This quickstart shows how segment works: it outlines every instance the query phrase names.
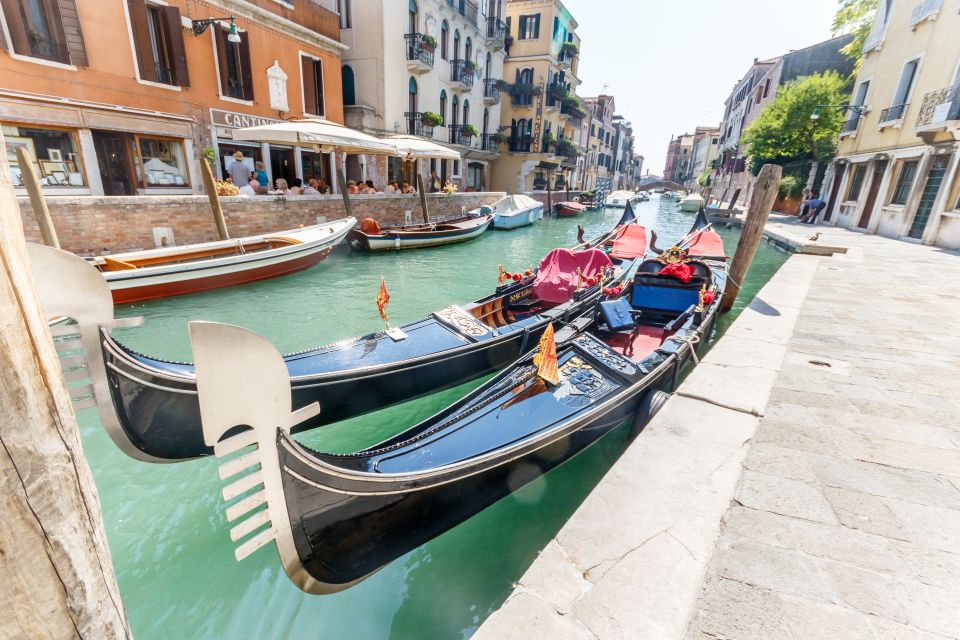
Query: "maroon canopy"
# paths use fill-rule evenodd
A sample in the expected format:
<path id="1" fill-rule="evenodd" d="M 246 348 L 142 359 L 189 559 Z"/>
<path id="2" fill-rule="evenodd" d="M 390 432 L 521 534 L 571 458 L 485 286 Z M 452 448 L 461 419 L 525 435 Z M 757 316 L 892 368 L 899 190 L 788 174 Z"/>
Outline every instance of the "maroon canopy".
<path id="1" fill-rule="evenodd" d="M 575 252 L 562 247 L 549 252 L 540 263 L 533 289 L 535 295 L 543 301 L 555 303 L 562 303 L 571 299 L 578 285 L 578 267 L 584 280 L 613 265 L 610 260 L 601 250 L 591 249 Z"/>

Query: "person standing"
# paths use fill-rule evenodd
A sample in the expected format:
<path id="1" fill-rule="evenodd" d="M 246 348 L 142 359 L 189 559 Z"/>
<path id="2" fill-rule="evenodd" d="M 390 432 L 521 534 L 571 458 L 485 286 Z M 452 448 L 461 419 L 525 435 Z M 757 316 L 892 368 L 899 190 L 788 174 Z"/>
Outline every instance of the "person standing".
<path id="1" fill-rule="evenodd" d="M 440 191 L 442 187 L 442 184 L 440 178 L 437 173 L 436 170 L 432 170 L 430 178 L 430 193 L 436 193 Z"/>
<path id="2" fill-rule="evenodd" d="M 243 153 L 237 150 L 233 155 L 234 161 L 228 166 L 228 173 L 234 185 L 241 186 L 248 185 L 251 178 L 252 173 L 247 163 L 245 162 Z"/>

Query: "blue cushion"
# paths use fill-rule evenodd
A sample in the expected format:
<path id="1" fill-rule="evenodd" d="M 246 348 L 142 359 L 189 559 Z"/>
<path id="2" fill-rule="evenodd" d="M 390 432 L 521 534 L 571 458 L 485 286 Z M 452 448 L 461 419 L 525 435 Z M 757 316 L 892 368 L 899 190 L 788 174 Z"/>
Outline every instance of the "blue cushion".
<path id="1" fill-rule="evenodd" d="M 600 310 L 604 321 L 611 331 L 617 331 L 635 328 L 635 323 L 631 314 L 632 307 L 626 298 L 619 298 L 615 300 L 600 302 Z"/>
<path id="2" fill-rule="evenodd" d="M 699 289 L 691 287 L 686 288 L 662 286 L 653 286 L 635 283 L 632 290 L 632 303 L 635 308 L 681 312 L 686 310 L 690 305 L 699 303 Z"/>

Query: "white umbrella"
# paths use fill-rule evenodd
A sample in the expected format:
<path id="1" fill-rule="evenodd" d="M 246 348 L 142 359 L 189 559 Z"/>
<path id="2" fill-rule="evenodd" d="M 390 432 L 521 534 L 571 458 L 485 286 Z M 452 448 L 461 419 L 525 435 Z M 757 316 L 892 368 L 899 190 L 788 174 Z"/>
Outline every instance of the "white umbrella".
<path id="1" fill-rule="evenodd" d="M 409 159 L 431 158 L 460 160 L 462 156 L 459 152 L 417 136 L 407 135 L 392 135 L 383 139 L 395 145 L 400 156 Z"/>
<path id="2" fill-rule="evenodd" d="M 327 120 L 317 119 L 292 120 L 284 122 L 234 130 L 232 137 L 236 140 L 319 147 L 321 151 L 328 153 L 334 151 L 353 154 L 373 154 L 394 156 L 399 155 L 397 147 L 392 143 Z"/>

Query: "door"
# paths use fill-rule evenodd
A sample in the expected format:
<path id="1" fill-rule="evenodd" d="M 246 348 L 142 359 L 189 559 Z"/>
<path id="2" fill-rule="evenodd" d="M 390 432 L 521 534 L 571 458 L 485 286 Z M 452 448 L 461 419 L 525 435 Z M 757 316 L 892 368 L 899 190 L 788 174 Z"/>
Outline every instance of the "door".
<path id="1" fill-rule="evenodd" d="M 136 186 L 131 169 L 131 160 L 129 154 L 128 136 L 122 133 L 94 131 L 93 136 L 98 161 L 98 165 L 105 196 L 136 195 Z"/>
<path id="2" fill-rule="evenodd" d="M 842 180 L 845 174 L 847 164 L 838 165 L 833 182 L 824 220 L 826 221 L 830 221 L 835 203 L 836 203 L 839 190 Z"/>
<path id="3" fill-rule="evenodd" d="M 876 162 L 873 178 L 861 216 L 856 227 L 866 229 L 869 223 L 876 201 L 880 185 L 883 179 L 888 162 L 884 160 Z"/>
<path id="4" fill-rule="evenodd" d="M 287 181 L 288 186 L 294 186 L 296 175 L 294 153 L 292 148 L 278 147 L 271 146 L 270 150 L 271 168 L 273 184 L 272 187 L 275 187 L 277 179 L 281 178 Z"/>
<path id="5" fill-rule="evenodd" d="M 918 206 L 917 211 L 908 234 L 912 238 L 921 239 L 940 190 L 949 160 L 949 156 L 938 156 L 934 160 L 928 175 Z"/>

